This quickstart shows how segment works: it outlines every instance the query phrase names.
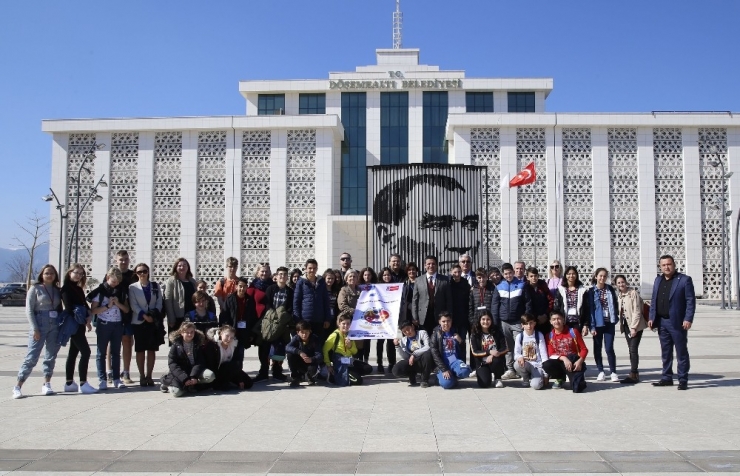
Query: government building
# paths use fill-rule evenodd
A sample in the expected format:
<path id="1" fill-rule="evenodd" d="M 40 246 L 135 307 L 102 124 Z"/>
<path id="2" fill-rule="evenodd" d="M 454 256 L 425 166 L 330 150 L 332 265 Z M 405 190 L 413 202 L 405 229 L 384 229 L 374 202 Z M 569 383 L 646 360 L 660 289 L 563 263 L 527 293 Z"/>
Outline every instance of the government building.
<path id="1" fill-rule="evenodd" d="M 376 64 L 314 80 L 243 81 L 238 84 L 246 108 L 243 116 L 44 120 L 41 129 L 52 136 L 51 185 L 70 213 L 63 226 L 52 203 L 50 253 L 53 262 L 61 242 L 68 246 L 74 229 L 78 188 L 82 205 L 101 176 L 107 185 L 96 188 L 102 200 L 91 200 L 78 219 L 79 259 L 96 277 L 103 276 L 118 249 L 128 249 L 133 261 L 150 263 L 154 280 L 164 280 L 179 255 L 189 259 L 195 275 L 213 284 L 222 274 L 226 256 L 239 257 L 242 275 L 250 275 L 258 262 L 302 268 L 305 260 L 315 256 L 321 269 L 338 266 L 341 252 L 351 252 L 356 266 L 387 263 L 387 253 L 374 244 L 382 236 L 395 235 L 377 221 L 383 210 L 373 210 L 380 195 L 370 176 L 387 166 L 389 170 L 425 170 L 428 178 L 406 188 L 400 216 L 431 203 L 451 204 L 457 198 L 440 198 L 449 191 L 438 178 L 448 169 L 480 171 L 478 189 L 465 189 L 475 210 L 464 217 L 448 213 L 428 219 L 434 212 L 415 212 L 440 239 L 430 237 L 428 245 L 446 253 L 470 252 L 475 265 L 493 266 L 517 258 L 545 270 L 553 258 L 578 267 L 584 283 L 596 266 L 624 275 L 645 294 L 651 289 L 660 254 L 674 255 L 678 268 L 693 277 L 698 297 L 717 298 L 721 292 L 722 200 L 733 215 L 727 219 L 728 244 L 732 242 L 740 197 L 740 172 L 724 179 L 721 171 L 734 172 L 740 165 L 740 117 L 730 112 L 565 113 L 547 112 L 547 99 L 554 86 L 551 78 L 467 78 L 464 72 L 422 64 L 418 48 L 377 49 Z M 536 183 L 509 189 L 508 180 L 534 162 Z M 475 235 L 470 244 L 450 244 L 443 235 L 456 225 Z"/>

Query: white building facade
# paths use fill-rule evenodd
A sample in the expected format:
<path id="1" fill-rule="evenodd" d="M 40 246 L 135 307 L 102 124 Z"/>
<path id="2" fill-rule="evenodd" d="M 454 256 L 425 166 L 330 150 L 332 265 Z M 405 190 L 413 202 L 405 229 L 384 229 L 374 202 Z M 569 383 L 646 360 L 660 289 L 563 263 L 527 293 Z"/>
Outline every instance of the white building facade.
<path id="1" fill-rule="evenodd" d="M 243 81 L 238 87 L 247 104 L 244 116 L 61 120 L 43 120 L 42 129 L 52 135 L 52 186 L 71 212 L 60 238 L 59 214 L 51 207 L 50 257 L 57 256 L 59 243 L 67 247 L 74 227 L 78 172 L 82 197 L 102 175 L 109 186 L 97 190 L 103 199 L 89 204 L 79 218 L 79 260 L 96 276 L 102 276 L 119 248 L 130 250 L 132 261 L 149 263 L 155 279 L 163 280 L 178 257 L 187 257 L 196 276 L 212 284 L 221 276 L 226 256 L 239 257 L 242 275 L 250 275 L 257 263 L 302 267 L 306 258 L 315 257 L 322 268 L 339 266 L 340 253 L 351 252 L 356 265 L 388 258 L 370 256 L 366 226 L 373 207 L 367 191 L 365 166 L 429 163 L 476 165 L 488 168 L 487 198 L 482 250 L 474 258 L 476 266 L 518 259 L 544 267 L 553 259 L 578 266 L 583 278 L 598 266 L 625 275 L 646 294 L 656 274 L 659 255 L 673 254 L 679 268 L 693 277 L 698 296 L 714 298 L 720 295 L 723 179 L 718 161 L 731 173 L 740 168 L 740 118 L 731 113 L 562 114 L 546 112 L 545 102 L 554 85 L 551 78 L 466 78 L 463 71 L 448 71 L 419 63 L 419 49 L 377 50 L 377 64 L 342 73 L 331 73 L 325 80 Z M 725 201 L 727 210 L 734 210 L 727 224 L 729 245 L 740 204 L 740 173 L 726 179 Z M 516 189 L 501 185 L 502 177 L 513 176 L 531 161 L 536 163 L 537 183 Z M 94 144 L 105 144 L 81 170 L 83 159 Z"/>

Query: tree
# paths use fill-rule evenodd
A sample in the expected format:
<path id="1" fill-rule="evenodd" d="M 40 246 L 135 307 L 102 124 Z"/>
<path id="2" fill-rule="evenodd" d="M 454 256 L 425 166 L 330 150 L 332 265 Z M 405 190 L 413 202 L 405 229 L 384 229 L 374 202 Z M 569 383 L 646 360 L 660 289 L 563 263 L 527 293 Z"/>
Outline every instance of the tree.
<path id="1" fill-rule="evenodd" d="M 26 272 L 22 274 L 26 277 L 18 281 L 25 280 L 27 288 L 30 284 L 34 276 L 34 257 L 36 249 L 42 245 L 48 243 L 47 236 L 49 228 L 49 220 L 39 216 L 35 209 L 33 213 L 28 219 L 25 225 L 15 222 L 18 227 L 23 231 L 25 240 L 20 238 L 16 235 L 13 239 L 16 244 L 24 248 L 28 254 L 28 258 L 22 258 L 26 263 Z"/>

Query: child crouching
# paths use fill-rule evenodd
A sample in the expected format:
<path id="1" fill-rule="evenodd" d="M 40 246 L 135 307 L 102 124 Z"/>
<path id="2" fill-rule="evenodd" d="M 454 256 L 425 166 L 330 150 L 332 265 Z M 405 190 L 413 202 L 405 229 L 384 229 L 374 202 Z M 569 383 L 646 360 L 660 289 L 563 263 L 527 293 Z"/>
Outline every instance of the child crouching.
<path id="1" fill-rule="evenodd" d="M 312 333 L 311 323 L 302 319 L 296 325 L 296 334 L 287 345 L 285 349 L 287 356 L 288 363 L 291 373 L 291 387 L 299 387 L 302 380 L 308 381 L 309 386 L 316 384 L 315 377 L 318 371 L 318 366 L 323 362 L 322 347 L 320 339 Z"/>
<path id="2" fill-rule="evenodd" d="M 195 325 L 191 322 L 183 322 L 179 329 L 170 335 L 171 346 L 168 358 L 169 372 L 161 377 L 161 392 L 170 392 L 175 397 L 180 397 L 189 392 L 195 392 L 200 388 L 211 383 L 215 377 L 214 373 L 206 368 L 204 347 L 206 339 L 203 333 L 197 330 Z"/>
<path id="3" fill-rule="evenodd" d="M 334 383 L 339 386 L 356 385 L 361 385 L 363 381 L 362 376 L 372 373 L 372 367 L 366 363 L 356 360 L 351 357 L 357 353 L 357 347 L 354 341 L 349 339 L 348 334 L 352 319 L 351 315 L 346 314 L 340 316 L 337 321 L 338 329 L 331 333 L 323 346 L 324 362 L 326 362 L 329 375 L 329 381 Z"/>
<path id="4" fill-rule="evenodd" d="M 235 336 L 235 329 L 227 324 L 221 327 L 209 329 L 207 335 L 209 341 L 206 347 L 206 364 L 208 369 L 215 373 L 213 387 L 218 390 L 228 390 L 232 384 L 237 386 L 241 390 L 250 389 L 253 383 L 251 379 L 243 369 L 244 349 L 239 344 Z"/>

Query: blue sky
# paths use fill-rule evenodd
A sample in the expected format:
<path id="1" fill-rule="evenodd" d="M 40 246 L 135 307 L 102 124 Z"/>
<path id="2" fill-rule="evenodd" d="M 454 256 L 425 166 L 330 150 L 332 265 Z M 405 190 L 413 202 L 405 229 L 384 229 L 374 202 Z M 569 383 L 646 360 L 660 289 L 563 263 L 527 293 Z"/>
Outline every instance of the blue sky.
<path id="1" fill-rule="evenodd" d="M 348 71 L 359 65 L 374 64 L 374 48 L 391 48 L 393 0 L 147 1 L 104 2 L 90 1 L 45 2 L 29 0 L 3 3 L 0 18 L 0 153 L 4 182 L 0 190 L 4 225 L 0 230 L 0 248 L 10 245 L 15 229 L 12 220 L 21 221 L 35 209 L 48 214 L 48 207 L 38 198 L 47 193 L 50 180 L 51 137 L 39 131 L 44 118 L 113 117 L 244 114 L 244 102 L 238 91 L 239 79 L 281 79 L 326 78 L 329 71 Z M 404 46 L 421 48 L 421 62 L 447 69 L 465 69 L 468 77 L 554 77 L 554 89 L 547 102 L 548 111 L 641 112 L 656 110 L 740 110 L 740 56 L 737 23 L 740 13 L 739 1 L 585 1 L 401 0 L 404 17 Z"/>

